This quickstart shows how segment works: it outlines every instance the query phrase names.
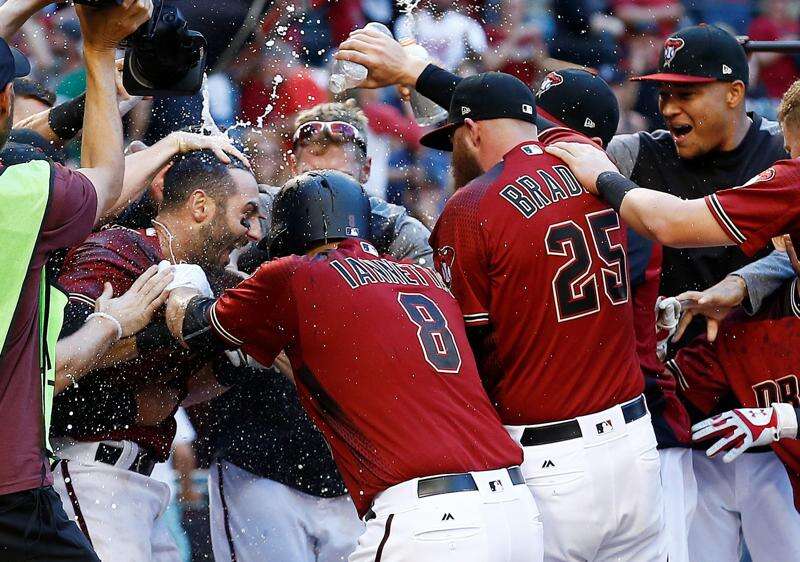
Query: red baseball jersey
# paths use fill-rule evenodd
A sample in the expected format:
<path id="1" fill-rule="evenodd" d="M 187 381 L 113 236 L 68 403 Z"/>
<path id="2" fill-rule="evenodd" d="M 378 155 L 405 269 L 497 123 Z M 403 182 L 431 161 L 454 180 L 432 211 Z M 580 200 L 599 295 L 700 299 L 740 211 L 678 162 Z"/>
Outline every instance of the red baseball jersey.
<path id="1" fill-rule="evenodd" d="M 270 364 L 283 348 L 289 357 L 302 404 L 330 444 L 334 458 L 361 516 L 367 511 L 375 494 L 399 482 L 430 475 L 495 469 L 517 465 L 522 461 L 521 451 L 504 430 L 481 385 L 457 303 L 435 271 L 383 256 L 366 242 L 346 240 L 335 249 L 313 257 L 290 256 L 262 265 L 251 278 L 223 294 L 209 310 L 209 319 L 217 334 L 231 346 L 239 346 L 263 364 Z"/>
<path id="2" fill-rule="evenodd" d="M 112 284 L 114 298 L 122 295 L 145 270 L 165 259 L 154 229 L 134 230 L 122 227 L 112 227 L 93 234 L 81 245 L 70 250 L 65 260 L 58 282 L 69 294 L 70 299 L 94 305 L 94 300 L 102 294 L 105 281 Z M 163 350 L 156 350 L 119 365 L 96 371 L 92 374 L 136 390 L 156 381 L 167 381 L 182 377 L 187 377 L 199 369 L 205 362 L 197 360 L 188 350 L 176 346 Z M 69 436 L 84 441 L 117 440 L 130 440 L 149 449 L 164 461 L 168 457 L 175 431 L 175 420 L 170 417 L 157 426 L 135 426 L 110 433 Z"/>
<path id="3" fill-rule="evenodd" d="M 544 152 L 542 142 L 525 142 L 513 148 L 494 168 L 459 190 L 450 198 L 431 236 L 436 264 L 459 301 L 468 327 L 490 326 L 490 362 L 481 358 L 482 376 L 504 424 L 521 425 L 556 421 L 599 411 L 637 396 L 643 389 L 643 379 L 636 355 L 624 231 L 617 214 L 602 201 L 586 192 L 562 161 Z"/>
<path id="4" fill-rule="evenodd" d="M 675 359 L 668 362 L 667 366 L 676 375 L 682 395 L 704 414 L 710 414 L 721 401 L 732 394 L 741 405 L 748 408 L 768 407 L 775 402 L 785 402 L 800 407 L 800 384 L 798 380 L 798 367 L 800 363 L 800 301 L 797 297 L 797 279 L 788 283 L 766 303 L 759 314 L 751 318 L 742 312 L 724 322 L 714 343 L 702 336 L 693 341 L 691 345 L 680 350 Z M 795 504 L 800 510 L 800 440 L 784 439 L 771 446 L 786 466 L 795 492 Z"/>
<path id="5" fill-rule="evenodd" d="M 800 159 L 780 160 L 753 178 L 743 186 L 719 191 L 705 198 L 706 203 L 712 214 L 722 228 L 732 241 L 736 242 L 747 255 L 753 255 L 768 244 L 773 237 L 783 234 L 800 234 Z"/>

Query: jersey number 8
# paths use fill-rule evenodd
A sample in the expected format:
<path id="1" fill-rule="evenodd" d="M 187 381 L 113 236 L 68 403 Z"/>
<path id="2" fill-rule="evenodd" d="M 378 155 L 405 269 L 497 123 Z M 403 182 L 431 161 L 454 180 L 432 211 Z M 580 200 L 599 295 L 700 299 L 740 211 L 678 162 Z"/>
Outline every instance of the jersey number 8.
<path id="1" fill-rule="evenodd" d="M 416 293 L 398 293 L 398 301 L 408 317 L 417 328 L 417 337 L 421 345 L 425 359 L 438 373 L 457 374 L 461 366 L 461 357 L 453 334 L 449 328 L 447 320 L 441 310 L 435 302 L 426 296 Z"/>
<path id="2" fill-rule="evenodd" d="M 585 229 L 573 220 L 551 225 L 548 230 L 545 239 L 548 255 L 570 257 L 569 261 L 560 267 L 552 281 L 553 292 L 559 322 L 571 320 L 598 312 L 600 308 L 597 274 L 592 269 L 594 253 L 601 262 L 602 281 L 606 297 L 614 306 L 627 302 L 629 292 L 626 254 L 623 244 L 613 244 L 609 232 L 621 229 L 617 213 L 610 209 L 598 212 L 587 214 L 585 218 L 592 241 L 591 248 L 588 242 Z"/>

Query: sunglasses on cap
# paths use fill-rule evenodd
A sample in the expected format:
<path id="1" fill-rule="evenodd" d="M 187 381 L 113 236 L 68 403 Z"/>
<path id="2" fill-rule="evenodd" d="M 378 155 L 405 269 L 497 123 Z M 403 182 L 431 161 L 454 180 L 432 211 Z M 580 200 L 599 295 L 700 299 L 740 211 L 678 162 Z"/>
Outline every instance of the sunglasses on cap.
<path id="1" fill-rule="evenodd" d="M 318 121 L 309 121 L 299 126 L 293 136 L 293 143 L 303 146 L 323 135 L 326 135 L 331 139 L 338 143 L 345 142 L 355 142 L 366 154 L 366 141 L 356 127 L 349 123 L 341 121 L 332 121 L 328 122 Z"/>

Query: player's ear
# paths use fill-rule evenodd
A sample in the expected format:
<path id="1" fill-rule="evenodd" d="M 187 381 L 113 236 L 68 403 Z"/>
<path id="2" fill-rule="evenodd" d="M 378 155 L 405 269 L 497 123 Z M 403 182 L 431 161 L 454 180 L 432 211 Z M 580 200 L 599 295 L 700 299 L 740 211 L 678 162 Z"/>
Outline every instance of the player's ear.
<path id="1" fill-rule="evenodd" d="M 744 103 L 746 92 L 746 88 L 743 82 L 738 80 L 730 84 L 727 91 L 726 100 L 729 107 L 734 108 Z"/>
<path id="2" fill-rule="evenodd" d="M 190 196 L 188 202 L 188 209 L 194 221 L 198 223 L 204 222 L 212 216 L 215 207 L 213 199 L 206 194 L 202 189 L 196 189 Z"/>
<path id="3" fill-rule="evenodd" d="M 464 122 L 464 125 L 467 129 L 467 136 L 469 140 L 470 144 L 477 148 L 480 142 L 480 127 L 478 123 L 471 119 L 467 118 Z"/>
<path id="4" fill-rule="evenodd" d="M 288 162 L 292 176 L 298 175 L 298 163 L 297 156 L 295 152 L 288 153 Z"/>

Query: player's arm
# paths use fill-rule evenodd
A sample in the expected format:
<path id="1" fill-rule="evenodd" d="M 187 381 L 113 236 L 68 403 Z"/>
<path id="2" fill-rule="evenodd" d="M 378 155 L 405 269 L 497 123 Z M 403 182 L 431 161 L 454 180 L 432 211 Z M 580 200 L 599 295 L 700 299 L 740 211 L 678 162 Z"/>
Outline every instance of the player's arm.
<path id="1" fill-rule="evenodd" d="M 110 284 L 106 283 L 102 294 L 96 299 L 94 311 L 77 331 L 61 339 L 57 342 L 55 393 L 59 393 L 91 370 L 100 367 L 101 359 L 106 356 L 114 343 L 137 332 L 150 322 L 154 313 L 164 302 L 166 298 L 165 288 L 172 279 L 172 274 L 169 268 L 164 269 L 159 273 L 155 265 L 137 279 L 128 291 L 116 299 L 112 298 L 112 289 Z"/>
<path id="2" fill-rule="evenodd" d="M 211 150 L 224 164 L 229 164 L 233 156 L 249 167 L 249 161 L 232 143 L 228 138 L 222 135 L 210 136 L 180 131 L 172 133 L 149 147 L 129 155 L 125 157 L 125 168 L 122 191 L 118 199 L 105 213 L 101 220 L 112 220 L 133 202 L 138 199 L 149 186 L 156 174 L 169 163 L 170 159 L 177 155 L 199 150 Z"/>
<path id="3" fill-rule="evenodd" d="M 730 245 L 737 243 L 722 228 L 712 214 L 704 199 L 684 200 L 670 194 L 642 188 L 618 172 L 616 167 L 603 151 L 586 144 L 557 142 L 546 147 L 546 151 L 564 160 L 576 177 L 589 192 L 602 197 L 617 211 L 630 228 L 639 234 L 667 246 L 678 247 L 696 247 Z"/>
<path id="4" fill-rule="evenodd" d="M 9 42 L 24 24 L 38 11 L 52 3 L 51 0 L 8 0 L 0 6 L 0 37 Z"/>

